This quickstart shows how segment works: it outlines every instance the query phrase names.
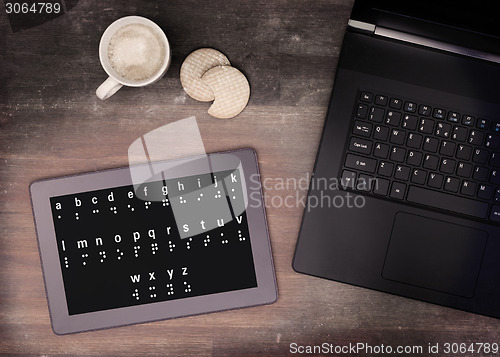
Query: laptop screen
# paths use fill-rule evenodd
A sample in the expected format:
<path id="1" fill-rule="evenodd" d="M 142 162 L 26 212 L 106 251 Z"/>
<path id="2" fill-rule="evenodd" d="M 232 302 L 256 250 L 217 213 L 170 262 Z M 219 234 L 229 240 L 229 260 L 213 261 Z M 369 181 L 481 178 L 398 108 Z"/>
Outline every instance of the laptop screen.
<path id="1" fill-rule="evenodd" d="M 428 0 L 410 1 L 378 0 L 374 0 L 372 6 L 373 10 L 386 12 L 448 26 L 493 36 L 500 37 L 500 12 L 498 12 L 498 1 L 470 1 L 464 2 L 447 0 L 443 1 Z"/>
<path id="2" fill-rule="evenodd" d="M 351 17 L 352 19 L 374 24 L 380 27 L 384 27 L 467 47 L 489 52 L 500 53 L 500 13 L 497 9 L 498 5 L 498 0 L 477 0 L 464 2 L 447 0 L 427 0 L 409 1 L 387 0 L 356 0 Z"/>

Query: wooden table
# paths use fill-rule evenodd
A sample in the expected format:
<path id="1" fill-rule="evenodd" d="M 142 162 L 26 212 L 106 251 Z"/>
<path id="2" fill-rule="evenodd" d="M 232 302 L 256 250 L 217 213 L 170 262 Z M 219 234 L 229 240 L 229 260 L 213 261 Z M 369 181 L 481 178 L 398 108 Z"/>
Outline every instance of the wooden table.
<path id="1" fill-rule="evenodd" d="M 0 13 L 0 356 L 287 356 L 299 353 L 298 346 L 329 344 L 343 346 L 359 343 L 375 346 L 422 346 L 426 356 L 429 346 L 439 343 L 442 356 L 445 343 L 500 343 L 500 321 L 490 318 L 294 273 L 291 263 L 303 210 L 300 200 L 306 193 L 306 185 L 278 185 L 283 180 L 306 182 L 312 170 L 330 95 L 340 48 L 353 0 L 202 1 L 188 0 L 151 1 L 103 1 L 81 1 L 66 14 L 34 28 L 13 33 L 5 12 Z M 194 115 L 197 119 L 206 150 L 212 152 L 251 146 L 257 151 L 267 200 L 267 213 L 280 299 L 271 305 L 64 336 L 56 336 L 51 329 L 28 189 L 32 180 L 128 165 L 127 150 L 130 144 L 141 135 L 166 124 Z M 98 43 L 103 30 L 117 18 L 133 14 L 151 18 L 164 29 L 171 43 L 173 54 L 171 68 L 161 81 L 141 89 L 123 88 L 108 101 L 100 101 L 94 91 L 106 77 L 98 59 Z M 248 77 L 252 91 L 248 107 L 236 118 L 229 120 L 214 119 L 207 114 L 209 103 L 196 102 L 185 94 L 179 80 L 180 64 L 190 52 L 201 47 L 212 47 L 220 50 Z M 283 205 L 283 199 L 292 195 L 296 204 Z M 483 355 L 471 352 L 456 355 Z"/>

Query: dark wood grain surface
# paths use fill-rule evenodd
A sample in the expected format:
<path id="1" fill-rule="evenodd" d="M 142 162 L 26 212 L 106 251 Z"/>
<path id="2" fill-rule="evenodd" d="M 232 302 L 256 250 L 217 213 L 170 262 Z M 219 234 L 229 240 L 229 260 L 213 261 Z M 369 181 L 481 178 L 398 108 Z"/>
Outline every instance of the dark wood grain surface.
<path id="1" fill-rule="evenodd" d="M 291 263 L 303 209 L 300 203 L 287 207 L 279 202 L 290 194 L 300 200 L 306 193 L 305 185 L 275 185 L 285 179 L 306 180 L 312 169 L 326 112 L 343 35 L 353 0 L 253 0 L 85 1 L 81 0 L 67 14 L 30 29 L 13 33 L 3 7 L 0 16 L 0 356 L 294 356 L 289 344 L 303 345 L 365 343 L 374 346 L 423 346 L 426 356 L 429 344 L 500 342 L 500 321 L 490 318 L 294 273 Z M 193 115 L 197 118 L 206 150 L 212 152 L 251 146 L 257 151 L 267 199 L 267 213 L 280 299 L 271 305 L 64 336 L 56 336 L 51 329 L 28 189 L 32 180 L 128 165 L 127 148 L 139 136 L 163 125 Z M 94 91 L 107 76 L 99 64 L 98 47 L 100 36 L 110 22 L 127 15 L 140 15 L 150 18 L 162 27 L 170 40 L 173 53 L 171 68 L 162 80 L 145 88 L 123 88 L 108 101 L 100 101 Z M 213 47 L 226 54 L 234 66 L 246 74 L 251 86 L 251 97 L 247 108 L 233 120 L 217 120 L 206 114 L 209 104 L 194 101 L 184 93 L 179 80 L 180 64 L 190 52 L 201 47 Z M 474 356 L 486 354 L 468 352 L 453 354 Z"/>

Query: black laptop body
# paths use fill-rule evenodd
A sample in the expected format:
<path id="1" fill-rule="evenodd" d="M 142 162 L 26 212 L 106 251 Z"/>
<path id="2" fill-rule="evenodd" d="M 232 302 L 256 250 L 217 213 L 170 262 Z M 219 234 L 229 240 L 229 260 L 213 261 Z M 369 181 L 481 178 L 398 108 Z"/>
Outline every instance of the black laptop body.
<path id="1" fill-rule="evenodd" d="M 313 173 L 292 267 L 298 272 L 425 301 L 484 315 L 500 318 L 500 25 L 492 5 L 433 1 L 359 1 L 355 3 L 345 36 L 335 78 L 334 86 Z"/>

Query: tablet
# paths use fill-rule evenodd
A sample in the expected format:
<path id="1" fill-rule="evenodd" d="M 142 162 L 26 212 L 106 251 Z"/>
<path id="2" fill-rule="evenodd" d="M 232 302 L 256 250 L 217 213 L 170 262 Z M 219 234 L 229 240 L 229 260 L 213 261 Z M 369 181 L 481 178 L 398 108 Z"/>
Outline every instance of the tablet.
<path id="1" fill-rule="evenodd" d="M 277 300 L 277 289 L 256 155 L 252 148 L 171 161 L 166 161 L 33 182 L 30 186 L 32 205 L 53 331 L 57 334 L 71 333 L 272 303 Z"/>

